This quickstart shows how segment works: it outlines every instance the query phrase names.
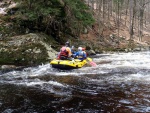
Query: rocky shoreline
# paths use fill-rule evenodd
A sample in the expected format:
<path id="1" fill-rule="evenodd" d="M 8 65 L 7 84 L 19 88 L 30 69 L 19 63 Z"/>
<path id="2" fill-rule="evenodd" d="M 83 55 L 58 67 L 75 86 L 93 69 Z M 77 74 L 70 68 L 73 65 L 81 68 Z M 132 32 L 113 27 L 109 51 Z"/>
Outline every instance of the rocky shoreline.
<path id="1" fill-rule="evenodd" d="M 47 44 L 44 40 L 44 36 L 36 34 L 30 33 L 31 34 L 17 36 L 13 37 L 10 37 L 5 40 L 0 42 L 0 55 L 1 53 L 0 60 L 0 65 L 6 64 L 11 65 L 36 65 L 41 63 L 41 62 L 49 60 L 55 58 L 55 57 L 57 53 L 54 49 L 52 49 L 50 45 Z"/>
<path id="2" fill-rule="evenodd" d="M 58 52 L 56 51 L 59 49 L 54 47 L 60 47 L 60 45 L 55 43 L 58 43 L 52 39 L 51 38 L 48 42 L 46 39 L 45 35 L 41 34 L 29 33 L 29 34 L 6 38 L 4 41 L 0 41 L 0 64 L 0 70 L 6 71 L 20 69 L 27 66 L 35 66 L 43 64 L 41 63 L 46 63 L 55 58 Z M 92 45 L 89 48 L 89 44 L 81 43 L 75 42 L 77 43 L 71 43 L 73 44 L 77 47 L 78 45 L 81 46 L 83 45 L 87 47 L 87 51 L 88 55 L 94 55 L 102 53 L 113 52 L 128 52 L 145 51 L 149 51 L 150 49 L 150 47 L 148 46 L 143 46 L 141 45 L 131 49 L 132 48 L 116 48 L 116 50 L 114 51 L 109 51 L 101 50 L 101 47 L 98 48 L 98 47 L 96 44 L 97 48 L 93 49 L 95 47 L 91 47 Z"/>

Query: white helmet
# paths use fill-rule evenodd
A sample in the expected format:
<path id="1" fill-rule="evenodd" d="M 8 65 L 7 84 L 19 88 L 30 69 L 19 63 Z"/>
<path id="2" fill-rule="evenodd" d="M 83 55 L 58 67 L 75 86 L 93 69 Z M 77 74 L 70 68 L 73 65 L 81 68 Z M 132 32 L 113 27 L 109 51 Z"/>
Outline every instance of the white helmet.
<path id="1" fill-rule="evenodd" d="M 78 47 L 78 50 L 81 51 L 82 51 L 82 47 Z"/>

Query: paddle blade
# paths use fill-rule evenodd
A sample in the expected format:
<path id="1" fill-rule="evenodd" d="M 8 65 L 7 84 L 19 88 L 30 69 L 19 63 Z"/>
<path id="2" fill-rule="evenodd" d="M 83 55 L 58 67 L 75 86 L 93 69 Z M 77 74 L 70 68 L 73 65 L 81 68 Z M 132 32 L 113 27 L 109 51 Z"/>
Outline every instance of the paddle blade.
<path id="1" fill-rule="evenodd" d="M 94 67 L 96 67 L 98 65 L 94 62 L 93 62 L 91 58 L 87 57 L 87 61 L 88 60 L 90 65 Z"/>
<path id="2" fill-rule="evenodd" d="M 98 66 L 97 65 L 95 62 L 91 61 L 90 60 L 90 65 L 94 67 Z"/>

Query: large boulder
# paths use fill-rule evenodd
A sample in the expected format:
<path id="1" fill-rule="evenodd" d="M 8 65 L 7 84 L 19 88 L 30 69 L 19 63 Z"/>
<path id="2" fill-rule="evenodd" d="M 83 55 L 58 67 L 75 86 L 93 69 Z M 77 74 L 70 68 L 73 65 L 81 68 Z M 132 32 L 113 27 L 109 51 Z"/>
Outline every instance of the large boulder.
<path id="1" fill-rule="evenodd" d="M 88 55 L 96 55 L 95 51 L 93 50 L 88 50 L 86 51 Z"/>
<path id="2" fill-rule="evenodd" d="M 45 36 L 40 34 L 35 34 L 31 33 L 29 34 L 23 35 L 6 38 L 5 37 L 5 41 L 0 41 L 0 65 L 10 64 L 20 65 L 35 65 L 47 62 L 48 61 L 55 58 L 57 53 L 54 49 L 51 48 L 51 45 L 44 41 L 46 37 Z"/>

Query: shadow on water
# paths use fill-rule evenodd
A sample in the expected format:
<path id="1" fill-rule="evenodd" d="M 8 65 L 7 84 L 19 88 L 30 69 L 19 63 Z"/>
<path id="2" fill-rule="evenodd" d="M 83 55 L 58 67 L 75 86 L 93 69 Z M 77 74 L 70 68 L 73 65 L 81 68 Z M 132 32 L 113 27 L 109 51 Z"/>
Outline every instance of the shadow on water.
<path id="1" fill-rule="evenodd" d="M 150 96 L 150 88 L 149 84 L 145 84 L 137 82 L 127 81 L 129 82 L 120 82 L 120 83 L 109 81 L 102 75 L 101 79 L 104 80 L 99 80 L 93 76 L 99 76 L 92 74 L 94 75 L 85 75 L 79 76 L 69 76 L 71 75 L 63 76 L 59 76 L 57 77 L 53 75 L 45 75 L 37 78 L 43 81 L 48 81 L 41 85 L 37 84 L 33 86 L 28 85 L 24 85 L 6 84 L 7 83 L 0 84 L 0 112 L 20 113 L 24 112 L 26 113 L 37 112 L 41 113 L 52 112 L 69 112 L 73 113 L 77 112 L 90 113 L 100 113 L 98 112 L 104 113 L 108 112 L 113 113 L 127 113 L 146 112 L 150 111 L 149 107 L 150 101 L 149 102 Z M 63 85 L 47 84 L 47 83 L 52 80 L 57 83 L 61 83 Z M 36 79 L 33 77 L 27 79 L 34 81 L 30 79 Z"/>

